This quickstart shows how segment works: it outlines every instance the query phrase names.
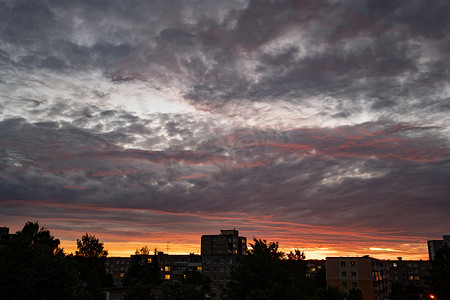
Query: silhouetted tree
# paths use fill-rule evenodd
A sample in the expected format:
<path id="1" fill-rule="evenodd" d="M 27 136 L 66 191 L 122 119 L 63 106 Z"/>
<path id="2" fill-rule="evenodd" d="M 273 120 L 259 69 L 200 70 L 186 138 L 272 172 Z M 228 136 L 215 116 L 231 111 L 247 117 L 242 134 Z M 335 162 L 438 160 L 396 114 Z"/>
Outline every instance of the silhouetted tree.
<path id="1" fill-rule="evenodd" d="M 395 282 L 391 284 L 391 288 L 390 299 L 395 300 L 400 300 L 403 296 L 403 288 L 402 284 L 398 282 Z"/>
<path id="2" fill-rule="evenodd" d="M 254 238 L 254 243 L 250 244 L 252 249 L 248 251 L 247 255 L 241 259 L 240 264 L 231 271 L 231 280 L 225 289 L 222 296 L 227 299 L 299 299 L 299 295 L 312 296 L 313 290 L 309 290 L 306 275 L 306 265 L 304 261 L 305 255 L 297 250 L 286 255 L 282 252 L 278 250 L 278 243 Z"/>
<path id="3" fill-rule="evenodd" d="M 77 239 L 77 249 L 75 258 L 77 263 L 79 272 L 82 280 L 87 283 L 85 299 L 102 299 L 101 288 L 112 285 L 112 277 L 106 273 L 105 264 L 105 259 L 108 253 L 104 248 L 103 244 L 93 235 L 86 233 L 81 239 Z"/>
<path id="4" fill-rule="evenodd" d="M 126 292 L 125 299 L 130 300 L 137 300 L 139 299 L 146 300 L 155 299 L 152 292 L 154 287 L 162 283 L 161 276 L 161 272 L 156 253 L 152 256 L 147 254 L 148 253 L 144 248 L 136 252 L 139 254 L 132 256 L 129 269 L 124 278 L 124 285 L 126 288 Z"/>
<path id="5" fill-rule="evenodd" d="M 339 288 L 330 286 L 326 286 L 325 288 L 320 288 L 315 291 L 315 295 L 314 299 L 319 300 L 344 300 L 345 298 L 345 293 L 340 290 Z"/>
<path id="6" fill-rule="evenodd" d="M 165 286 L 162 294 L 159 299 L 164 300 L 204 300 L 206 299 L 204 291 L 201 290 L 198 285 L 194 285 L 178 282 L 173 283 Z"/>
<path id="7" fill-rule="evenodd" d="M 431 289 L 433 294 L 435 295 L 437 299 L 450 299 L 450 248 L 446 246 L 438 250 L 432 263 L 431 277 L 432 287 Z"/>
<path id="8" fill-rule="evenodd" d="M 80 299 L 80 289 L 81 284 L 78 278 L 74 263 L 65 256 L 63 249 L 59 247 L 60 241 L 52 236 L 48 230 L 44 228 L 39 228 L 38 223 L 27 222 L 21 231 L 18 231 L 0 250 L 0 299 Z"/>
<path id="9" fill-rule="evenodd" d="M 197 287 L 196 288 L 200 287 L 200 289 L 203 295 L 205 295 L 210 292 L 210 281 L 205 279 L 202 274 L 199 271 L 195 270 L 190 270 L 186 269 L 184 274 L 184 278 L 182 282 L 186 285 L 189 285 Z"/>
<path id="10" fill-rule="evenodd" d="M 77 248 L 76 255 L 81 257 L 88 258 L 103 258 L 107 256 L 108 255 L 108 251 L 104 249 L 103 243 L 100 242 L 98 238 L 95 237 L 95 235 L 91 235 L 87 233 L 86 234 L 82 236 L 81 240 L 77 238 Z"/>
<path id="11" fill-rule="evenodd" d="M 363 300 L 363 295 L 361 290 L 359 289 L 353 288 L 347 293 L 346 298 L 348 300 Z"/>

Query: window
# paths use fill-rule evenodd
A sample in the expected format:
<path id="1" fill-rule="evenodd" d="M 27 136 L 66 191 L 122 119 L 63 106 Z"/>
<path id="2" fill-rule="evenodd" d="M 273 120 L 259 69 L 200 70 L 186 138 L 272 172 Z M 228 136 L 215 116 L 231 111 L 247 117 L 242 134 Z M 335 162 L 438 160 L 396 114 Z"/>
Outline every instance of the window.
<path id="1" fill-rule="evenodd" d="M 165 266 L 164 271 L 170 271 L 170 266 Z"/>
<path id="2" fill-rule="evenodd" d="M 152 263 L 152 258 L 148 258 L 147 261 L 148 263 Z"/>
<path id="3" fill-rule="evenodd" d="M 397 267 L 398 266 L 397 263 L 393 263 L 392 265 L 393 267 Z"/>
<path id="4" fill-rule="evenodd" d="M 164 278 L 166 279 L 164 280 L 170 280 L 170 274 L 166 274 Z"/>
<path id="5" fill-rule="evenodd" d="M 341 267 L 345 267 L 346 265 L 345 261 L 341 261 L 340 263 Z"/>
<path id="6" fill-rule="evenodd" d="M 341 271 L 341 276 L 344 277 L 346 277 L 346 273 L 344 270 L 342 273 Z"/>
<path id="7" fill-rule="evenodd" d="M 124 277 L 124 273 L 122 273 L 124 272 L 120 273 L 120 277 L 123 278 Z"/>
<path id="8" fill-rule="evenodd" d="M 354 267 L 356 266 L 356 262 L 355 261 L 351 261 L 350 264 L 353 268 Z"/>
<path id="9" fill-rule="evenodd" d="M 414 276 L 415 281 L 416 280 L 420 280 L 420 277 L 418 276 Z"/>
<path id="10" fill-rule="evenodd" d="M 413 280 L 414 278 L 414 276 L 413 275 L 409 275 L 408 278 L 409 280 Z"/>
<path id="11" fill-rule="evenodd" d="M 352 282 L 352 288 L 357 288 L 357 283 L 356 282 Z"/>
<path id="12" fill-rule="evenodd" d="M 354 277 L 356 277 L 356 272 L 351 272 L 351 276 Z"/>
<path id="13" fill-rule="evenodd" d="M 347 288 L 347 282 L 342 282 L 342 288 Z"/>

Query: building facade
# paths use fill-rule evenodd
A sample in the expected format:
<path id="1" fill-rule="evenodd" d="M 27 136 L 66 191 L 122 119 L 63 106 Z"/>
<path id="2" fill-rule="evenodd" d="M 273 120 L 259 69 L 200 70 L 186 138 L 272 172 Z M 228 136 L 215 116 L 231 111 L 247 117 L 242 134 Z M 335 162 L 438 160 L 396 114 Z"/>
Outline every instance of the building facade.
<path id="1" fill-rule="evenodd" d="M 395 291 L 400 293 L 405 296 L 412 299 L 415 296 L 410 294 L 427 294 L 430 288 L 429 278 L 432 265 L 430 261 L 426 260 L 404 260 L 400 257 L 396 260 L 387 260 L 389 267 L 389 281 L 393 291 L 396 284 L 400 291 Z"/>
<path id="2" fill-rule="evenodd" d="M 366 300 L 382 300 L 389 299 L 390 289 L 389 280 L 389 267 L 386 262 L 366 256 L 362 257 L 326 257 L 326 276 L 327 284 L 331 286 L 336 287 L 346 292 L 354 288 L 362 290 L 363 298 Z"/>
<path id="3" fill-rule="evenodd" d="M 240 237 L 238 231 L 234 229 L 232 230 L 221 230 L 220 235 L 203 235 L 201 238 L 201 255 L 245 255 L 247 250 L 247 243 L 245 237 Z"/>
<path id="4" fill-rule="evenodd" d="M 246 238 L 239 236 L 239 232 L 234 229 L 232 230 L 221 230 L 220 235 L 203 235 L 201 238 L 201 251 L 203 275 L 205 279 L 210 281 L 211 292 L 209 296 L 212 299 L 221 299 L 220 295 L 230 280 L 230 272 L 233 266 L 237 265 L 241 256 L 246 255 L 247 249 L 247 245 Z"/>
<path id="5" fill-rule="evenodd" d="M 106 273 L 111 275 L 112 277 L 114 286 L 118 287 L 122 287 L 125 275 L 128 270 L 131 263 L 131 257 L 107 257 L 105 261 L 105 265 Z"/>
<path id="6" fill-rule="evenodd" d="M 443 240 L 428 240 L 427 243 L 428 247 L 429 259 L 431 261 L 433 261 L 436 254 L 438 250 L 444 247 L 444 246 L 449 247 L 450 247 L 450 235 L 444 235 L 443 238 Z"/>

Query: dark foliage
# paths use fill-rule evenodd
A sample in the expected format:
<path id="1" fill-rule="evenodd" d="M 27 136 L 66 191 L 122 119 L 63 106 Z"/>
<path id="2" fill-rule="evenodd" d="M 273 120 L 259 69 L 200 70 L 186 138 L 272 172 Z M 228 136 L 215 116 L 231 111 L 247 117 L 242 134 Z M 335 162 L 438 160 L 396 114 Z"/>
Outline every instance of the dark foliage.
<path id="1" fill-rule="evenodd" d="M 104 249 L 103 243 L 100 242 L 98 238 L 95 237 L 95 235 L 91 235 L 87 233 L 83 235 L 81 240 L 77 238 L 77 247 L 76 256 L 78 256 L 86 258 L 103 258 L 107 256 L 108 255 L 108 251 Z"/>
<path id="2" fill-rule="evenodd" d="M 250 244 L 252 248 L 245 257 L 242 258 L 240 264 L 231 271 L 231 281 L 227 286 L 224 292 L 223 297 L 227 299 L 298 299 L 299 295 L 312 296 L 314 292 L 312 279 L 306 278 L 307 269 L 304 260 L 304 254 L 297 250 L 286 255 L 282 252 L 278 250 L 278 243 L 274 242 L 267 242 L 266 240 L 254 239 L 254 244 Z"/>
<path id="3" fill-rule="evenodd" d="M 106 273 L 105 264 L 105 259 L 108 253 L 104 248 L 103 244 L 93 235 L 86 233 L 81 239 L 77 239 L 77 248 L 76 255 L 74 258 L 77 264 L 79 274 L 81 279 L 86 285 L 84 299 L 103 299 L 103 295 L 101 293 L 101 289 L 104 287 L 112 286 L 112 277 Z"/>
<path id="4" fill-rule="evenodd" d="M 361 290 L 353 288 L 347 293 L 346 298 L 348 300 L 363 300 L 363 295 Z"/>
<path id="5" fill-rule="evenodd" d="M 0 250 L 0 294 L 2 299 L 80 299 L 81 291 L 81 284 L 77 276 L 76 267 L 73 261 L 64 255 L 63 249 L 59 247 L 60 241 L 52 236 L 49 231 L 44 228 L 39 228 L 38 223 L 27 222 L 21 231 L 17 232 Z"/>
<path id="6" fill-rule="evenodd" d="M 140 299 L 147 300 L 154 299 L 152 292 L 154 287 L 162 283 L 159 263 L 156 255 L 141 254 L 137 254 L 132 257 L 130 267 L 125 276 L 124 285 L 126 288 L 126 292 L 125 299 L 130 300 Z"/>
<path id="7" fill-rule="evenodd" d="M 162 296 L 159 298 L 162 300 L 205 300 L 205 292 L 201 289 L 201 285 L 194 284 L 190 284 L 178 282 L 173 283 L 165 286 L 163 292 Z"/>

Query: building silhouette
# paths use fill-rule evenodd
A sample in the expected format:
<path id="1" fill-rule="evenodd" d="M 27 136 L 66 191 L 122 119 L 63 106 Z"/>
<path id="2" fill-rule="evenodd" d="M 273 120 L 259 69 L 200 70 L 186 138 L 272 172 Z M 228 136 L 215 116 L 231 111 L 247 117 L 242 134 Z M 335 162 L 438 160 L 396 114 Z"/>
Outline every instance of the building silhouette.
<path id="1" fill-rule="evenodd" d="M 221 299 L 220 295 L 230 280 L 230 272 L 232 267 L 238 264 L 241 256 L 246 255 L 247 247 L 246 237 L 239 236 L 239 232 L 234 229 L 232 230 L 221 230 L 219 235 L 203 235 L 201 238 L 201 251 L 203 275 L 205 279 L 210 281 L 211 291 L 209 297 L 212 299 Z"/>
<path id="2" fill-rule="evenodd" d="M 450 247 L 450 235 L 444 235 L 443 238 L 443 240 L 427 240 L 429 259 L 431 261 L 433 261 L 436 254 L 438 250 L 439 250 L 445 246 L 448 247 Z"/>

